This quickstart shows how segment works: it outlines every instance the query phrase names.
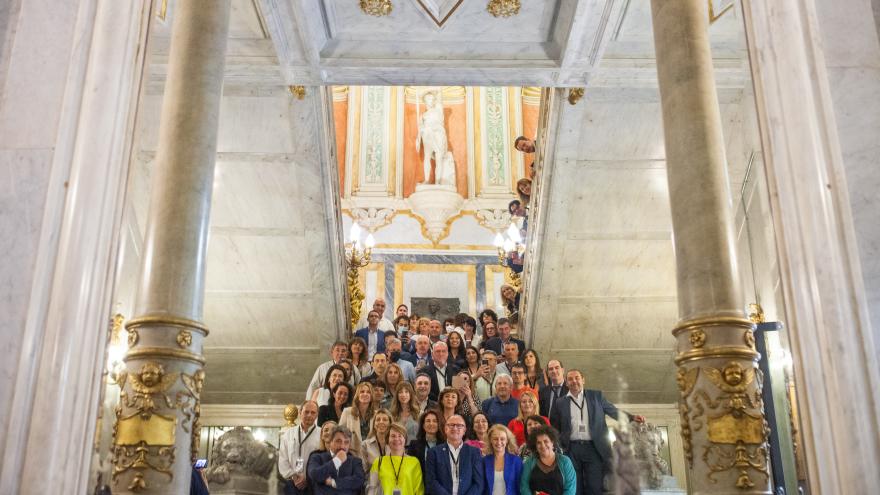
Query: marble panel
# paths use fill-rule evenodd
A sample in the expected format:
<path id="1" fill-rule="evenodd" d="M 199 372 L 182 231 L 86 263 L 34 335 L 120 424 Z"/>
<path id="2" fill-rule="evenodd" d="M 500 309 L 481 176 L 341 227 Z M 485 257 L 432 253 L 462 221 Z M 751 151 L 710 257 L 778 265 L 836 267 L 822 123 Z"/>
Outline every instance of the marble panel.
<path id="1" fill-rule="evenodd" d="M 480 225 L 474 216 L 470 215 L 465 215 L 454 221 L 450 227 L 448 236 L 439 243 L 443 244 L 478 245 L 493 249 L 494 232 Z"/>
<path id="2" fill-rule="evenodd" d="M 314 371 L 320 363 L 326 360 L 326 354 L 318 352 L 319 348 L 305 347 L 288 348 L 278 347 L 258 349 L 221 349 L 206 347 L 204 353 L 207 361 L 205 386 L 202 397 L 203 403 L 234 403 L 283 404 L 302 397 L 303 392 Z M 211 362 L 224 364 L 221 366 L 210 366 Z"/>
<path id="3" fill-rule="evenodd" d="M 877 116 L 880 115 L 880 68 L 851 68 L 833 67 L 828 69 L 828 73 L 844 164 L 849 198 L 872 329 L 875 348 L 880 356 L 880 225 L 877 220 L 880 209 L 880 176 L 877 172 L 877 158 L 880 154 L 880 143 L 877 138 L 880 128 Z"/>
<path id="4" fill-rule="evenodd" d="M 285 292 L 296 295 L 312 292 L 312 280 L 308 273 L 303 273 L 303 267 L 309 267 L 310 257 L 306 255 L 306 242 L 303 236 L 277 235 L 232 235 L 213 232 L 209 240 L 207 263 L 208 267 L 206 285 L 208 291 L 256 292 L 265 291 Z"/>
<path id="5" fill-rule="evenodd" d="M 257 9 L 255 0 L 232 0 L 230 16 L 229 37 L 233 39 L 240 38 L 265 38 L 266 36 L 259 13 Z"/>
<path id="6" fill-rule="evenodd" d="M 614 350 L 618 349 L 641 348 L 672 349 L 676 343 L 670 332 L 677 320 L 677 302 L 673 299 L 664 301 L 644 300 L 637 298 L 624 299 L 617 302 L 595 302 L 588 298 L 563 298 L 555 309 L 556 315 L 554 327 L 545 327 L 540 319 L 536 322 L 538 327 L 534 329 L 540 341 L 546 342 L 537 346 L 544 347 L 551 344 L 554 349 L 585 348 Z"/>
<path id="7" fill-rule="evenodd" d="M 318 336 L 314 331 L 313 316 L 325 308 L 318 308 L 314 297 L 304 296 L 293 297 L 283 294 L 238 293 L 228 294 L 207 292 L 205 303 L 205 322 L 212 331 L 204 345 L 211 347 L 262 347 L 315 346 L 319 345 Z"/>
<path id="8" fill-rule="evenodd" d="M 665 152 L 660 103 L 591 103 L 588 92 L 583 103 L 587 111 L 577 157 L 582 160 L 630 160 L 665 159 Z"/>
<path id="9" fill-rule="evenodd" d="M 558 171 L 566 176 L 558 191 L 554 191 L 551 202 L 558 201 L 569 205 L 568 209 L 558 208 L 568 217 L 567 230 L 571 232 L 667 232 L 667 239 L 671 230 L 671 217 L 665 168 L 662 168 L 662 162 L 613 162 L 578 162 L 576 166 Z"/>
<path id="10" fill-rule="evenodd" d="M 675 267 L 672 242 L 667 240 L 571 240 L 566 243 L 562 257 L 562 269 L 566 275 L 559 282 L 559 295 L 564 296 L 597 296 L 601 297 L 628 296 L 670 296 L 676 294 Z"/>
<path id="11" fill-rule="evenodd" d="M 816 6 L 819 28 L 822 38 L 822 47 L 825 62 L 828 67 L 845 67 L 854 68 L 858 67 L 880 69 L 880 44 L 878 44 L 878 28 L 870 14 L 872 10 L 871 0 L 851 0 L 845 9 L 836 3 L 817 2 Z"/>
<path id="12" fill-rule="evenodd" d="M 298 203 L 301 193 L 295 164 L 275 161 L 262 162 L 217 161 L 215 172 L 214 191 L 211 215 L 211 227 L 233 227 L 251 229 L 275 229 L 299 232 L 303 230 L 303 210 Z"/>
<path id="13" fill-rule="evenodd" d="M 602 390 L 607 398 L 613 402 L 622 403 L 652 403 L 673 402 L 677 400 L 677 392 L 675 388 L 675 369 L 672 350 L 625 350 L 619 351 L 571 349 L 554 349 L 550 352 L 561 360 L 566 369 L 579 369 L 585 374 L 585 387 Z"/>
<path id="14" fill-rule="evenodd" d="M 378 230 L 374 234 L 377 244 L 422 244 L 431 243 L 421 234 L 421 225 L 413 216 L 399 214 L 394 216 L 391 224 Z M 352 219 L 347 215 L 342 216 L 344 232 L 347 234 L 352 224 Z"/>
<path id="15" fill-rule="evenodd" d="M 274 97 L 240 97 L 224 96 L 222 100 L 218 141 L 218 152 L 257 151 L 265 153 L 280 152 L 294 152 L 302 154 L 308 152 L 299 146 L 294 146 L 291 118 L 296 118 L 295 114 L 296 108 L 290 108 L 290 96 Z"/>
<path id="16" fill-rule="evenodd" d="M 43 210 L 53 153 L 52 149 L 36 149 L 32 150 L 0 150 L 0 248 L 5 260 L 0 265 L 0 314 L 4 314 L 0 328 L 0 351 L 5 358 L 0 365 L 0 438 L 6 438 L 12 400 L 19 363 L 17 357 L 21 353 L 22 338 L 30 296 Z"/>
<path id="17" fill-rule="evenodd" d="M 58 2 L 50 0 L 21 1 L 14 33 L 14 42 L 8 56 L 8 68 L 4 66 L 5 77 L 4 84 L 0 88 L 0 99 L 2 106 L 0 113 L 0 149 L 37 149 L 50 147 L 55 144 L 62 112 L 62 102 L 70 68 L 73 36 L 79 6 L 77 2 Z"/>

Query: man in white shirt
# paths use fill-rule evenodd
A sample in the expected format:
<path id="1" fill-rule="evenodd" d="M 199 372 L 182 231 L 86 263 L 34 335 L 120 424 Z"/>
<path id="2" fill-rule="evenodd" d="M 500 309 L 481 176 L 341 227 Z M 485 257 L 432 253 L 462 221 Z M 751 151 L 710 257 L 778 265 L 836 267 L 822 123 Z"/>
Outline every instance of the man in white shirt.
<path id="1" fill-rule="evenodd" d="M 423 372 L 417 375 L 414 384 L 416 405 L 419 409 L 420 414 L 424 413 L 427 409 L 437 407 L 437 403 L 429 398 L 431 390 L 432 381 L 427 373 Z"/>
<path id="2" fill-rule="evenodd" d="M 280 437 L 278 459 L 278 468 L 281 475 L 286 481 L 285 493 L 302 494 L 307 493 L 308 487 L 308 482 L 306 474 L 306 463 L 311 453 L 319 447 L 320 439 L 320 432 L 315 423 L 318 413 L 318 404 L 313 401 L 307 401 L 301 406 L 300 419 L 300 425 L 289 429 Z"/>
<path id="3" fill-rule="evenodd" d="M 330 347 L 330 354 L 331 360 L 323 363 L 318 366 L 306 391 L 306 397 L 311 397 L 314 390 L 321 388 L 323 386 L 327 372 L 332 365 L 337 364 L 348 357 L 348 345 L 342 341 L 337 341 Z M 355 368 L 351 371 L 355 375 L 353 381 L 355 384 L 360 381 L 359 371 Z"/>
<path id="4" fill-rule="evenodd" d="M 386 301 L 382 298 L 378 298 L 374 300 L 372 310 L 379 312 L 378 313 L 380 318 L 378 324 L 379 329 L 384 332 L 391 330 L 395 330 L 395 328 L 392 321 L 385 317 Z M 358 325 L 362 327 L 367 326 L 368 322 L 367 320 L 361 320 Z"/>
<path id="5" fill-rule="evenodd" d="M 571 460 L 577 473 L 578 485 L 577 493 L 583 495 L 602 495 L 604 477 L 610 468 L 612 452 L 604 415 L 619 421 L 621 413 L 630 421 L 645 422 L 645 417 L 620 411 L 604 397 L 600 390 L 584 390 L 584 377 L 580 370 L 569 370 L 566 375 L 568 394 L 558 399 L 551 412 L 550 422 L 560 433 L 560 445 Z"/>
<path id="6" fill-rule="evenodd" d="M 511 369 L 513 365 L 519 363 L 519 349 L 516 342 L 508 342 L 504 344 L 503 352 L 505 360 L 496 366 L 496 373 L 501 374 L 512 375 Z"/>
<path id="7" fill-rule="evenodd" d="M 368 355 L 368 359 L 372 360 L 373 356 L 377 353 L 385 353 L 385 333 L 379 328 L 378 324 L 380 320 L 380 312 L 371 309 L 368 313 L 368 325 L 358 330 L 354 333 L 354 337 L 359 337 L 363 339 L 367 345 Z"/>

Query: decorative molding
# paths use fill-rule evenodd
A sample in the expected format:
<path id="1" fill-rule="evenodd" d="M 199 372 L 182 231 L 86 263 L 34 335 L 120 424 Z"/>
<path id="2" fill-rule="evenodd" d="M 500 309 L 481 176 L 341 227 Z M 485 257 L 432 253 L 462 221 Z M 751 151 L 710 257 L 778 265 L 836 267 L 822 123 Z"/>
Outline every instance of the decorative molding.
<path id="1" fill-rule="evenodd" d="M 286 405 L 260 405 L 238 404 L 202 404 L 200 421 L 201 427 L 216 426 L 242 426 L 265 427 L 281 427 L 285 425 L 284 412 Z"/>
<path id="2" fill-rule="evenodd" d="M 299 100 L 303 100 L 306 94 L 306 90 L 305 86 L 299 85 L 289 85 L 289 91 L 295 98 Z"/>
<path id="3" fill-rule="evenodd" d="M 433 21 L 437 28 L 442 28 L 446 22 L 462 4 L 465 0 L 414 0 L 417 5 L 427 14 L 431 21 Z"/>
<path id="4" fill-rule="evenodd" d="M 501 209 L 496 209 L 494 210 L 477 210 L 474 214 L 480 225 L 494 232 L 500 232 L 508 228 L 511 222 L 511 216 L 509 212 Z"/>
<path id="5" fill-rule="evenodd" d="M 349 215 L 362 227 L 366 229 L 370 232 L 374 232 L 391 223 L 396 214 L 394 209 L 386 208 L 374 208 L 354 208 L 348 211 Z"/>
<path id="6" fill-rule="evenodd" d="M 505 18 L 513 16 L 519 13 L 521 6 L 520 0 L 490 0 L 486 6 L 486 10 L 495 17 L 500 17 Z"/>
<path id="7" fill-rule="evenodd" d="M 569 88 L 568 95 L 568 101 L 572 106 L 578 103 L 585 93 L 585 88 L 581 87 L 576 88 Z"/>
<path id="8" fill-rule="evenodd" d="M 390 15 L 393 8 L 391 0 L 360 0 L 359 4 L 362 11 L 366 14 L 380 17 Z"/>
<path id="9" fill-rule="evenodd" d="M 811 493 L 873 493 L 880 484 L 880 423 L 876 420 L 880 406 L 880 378 L 863 282 L 837 125 L 818 21 L 815 0 L 778 0 L 771 2 L 744 0 L 742 4 L 751 63 L 770 201 L 786 318 L 786 327 L 798 330 L 790 334 L 807 470 Z M 846 404 L 846 411 L 842 413 L 839 405 Z"/>
<path id="10" fill-rule="evenodd" d="M 735 4 L 734 0 L 708 0 L 708 13 L 709 23 L 712 24 L 733 8 Z M 718 2 L 718 5 L 716 9 L 716 2 Z"/>

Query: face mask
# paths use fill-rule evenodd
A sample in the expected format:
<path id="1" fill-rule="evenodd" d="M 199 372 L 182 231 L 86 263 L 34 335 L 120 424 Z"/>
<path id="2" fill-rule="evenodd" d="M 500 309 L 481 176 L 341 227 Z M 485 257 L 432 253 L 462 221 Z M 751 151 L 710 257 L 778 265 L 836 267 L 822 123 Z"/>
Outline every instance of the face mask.
<path id="1" fill-rule="evenodd" d="M 396 362 L 399 360 L 400 356 L 400 351 L 394 351 L 390 353 L 390 358 L 392 362 Z"/>
<path id="2" fill-rule="evenodd" d="M 398 328 L 399 332 L 403 333 L 408 331 L 408 326 L 402 325 L 401 324 Z"/>
<path id="3" fill-rule="evenodd" d="M 449 332 L 453 331 L 454 330 L 454 326 L 452 325 L 446 325 L 446 331 Z"/>

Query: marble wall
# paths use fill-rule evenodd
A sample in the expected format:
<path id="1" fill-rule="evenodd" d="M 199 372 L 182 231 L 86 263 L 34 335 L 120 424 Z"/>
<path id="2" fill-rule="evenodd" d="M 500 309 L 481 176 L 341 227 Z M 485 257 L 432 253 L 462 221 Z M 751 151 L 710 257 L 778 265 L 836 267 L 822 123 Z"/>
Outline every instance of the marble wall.
<path id="1" fill-rule="evenodd" d="M 328 152 L 322 149 L 321 127 L 328 122 L 321 105 L 321 89 L 309 88 L 306 100 L 297 100 L 283 87 L 243 87 L 227 83 L 222 102 L 210 232 L 207 260 L 205 322 L 212 331 L 205 344 L 207 378 L 203 398 L 206 403 L 284 403 L 299 399 L 315 367 L 325 359 L 327 345 L 337 338 L 341 293 L 332 274 L 331 238 L 336 214 L 325 193 L 326 174 L 335 167 L 324 162 Z M 129 194 L 134 229 L 142 235 L 146 219 L 150 171 L 155 155 L 161 92 L 154 87 L 144 99 Z M 119 302 L 131 295 L 118 293 Z"/>
<path id="2" fill-rule="evenodd" d="M 877 172 L 878 157 L 880 153 L 877 137 L 880 133 L 880 44 L 876 20 L 880 7 L 874 2 L 874 12 L 870 0 L 848 0 L 843 3 L 816 2 L 819 25 L 829 86 L 833 100 L 834 114 L 842 152 L 851 207 L 876 355 L 880 355 L 880 224 L 877 220 L 880 215 L 880 176 Z"/>

